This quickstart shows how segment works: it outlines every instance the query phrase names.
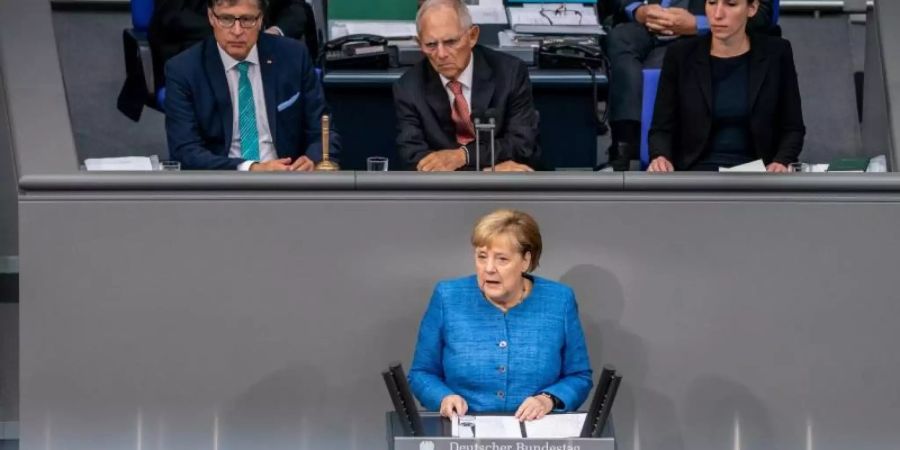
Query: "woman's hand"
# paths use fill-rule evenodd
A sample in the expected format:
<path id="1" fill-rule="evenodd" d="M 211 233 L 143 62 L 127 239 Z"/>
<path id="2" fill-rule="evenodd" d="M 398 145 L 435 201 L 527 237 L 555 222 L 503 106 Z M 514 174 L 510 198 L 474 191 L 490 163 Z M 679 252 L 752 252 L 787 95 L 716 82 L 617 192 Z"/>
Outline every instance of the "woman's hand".
<path id="1" fill-rule="evenodd" d="M 658 156 L 651 162 L 648 168 L 647 172 L 674 172 L 674 167 L 670 161 L 666 157 L 662 156 Z"/>
<path id="2" fill-rule="evenodd" d="M 771 162 L 766 168 L 766 171 L 770 173 L 784 173 L 788 171 L 788 168 L 784 165 L 780 163 L 775 162 Z"/>
<path id="3" fill-rule="evenodd" d="M 553 400 L 544 395 L 530 396 L 522 403 L 516 412 L 515 417 L 520 421 L 528 421 L 540 419 L 553 410 Z"/>
<path id="4" fill-rule="evenodd" d="M 468 406 L 465 400 L 459 395 L 452 394 L 444 397 L 441 402 L 440 411 L 441 416 L 449 418 L 455 415 L 463 415 L 468 411 Z"/>

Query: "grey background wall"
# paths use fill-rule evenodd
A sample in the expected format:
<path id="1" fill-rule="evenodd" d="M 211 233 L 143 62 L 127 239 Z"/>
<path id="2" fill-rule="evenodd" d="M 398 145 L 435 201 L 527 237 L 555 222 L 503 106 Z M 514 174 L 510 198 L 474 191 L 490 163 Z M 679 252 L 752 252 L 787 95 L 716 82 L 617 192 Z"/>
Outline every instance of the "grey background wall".
<path id="1" fill-rule="evenodd" d="M 532 211 L 542 225 L 547 251 L 538 274 L 571 284 L 577 292 L 594 366 L 614 362 L 626 377 L 615 413 L 623 449 L 731 449 L 737 433 L 743 449 L 812 448 L 820 449 L 893 449 L 900 438 L 900 395 L 893 381 L 900 368 L 895 349 L 899 338 L 895 269 L 900 263 L 900 198 L 896 195 L 762 195 L 565 193 L 275 193 L 104 195 L 37 192 L 22 200 L 22 302 L 21 307 L 22 449 L 161 448 L 377 449 L 383 438 L 383 413 L 390 405 L 378 372 L 391 359 L 409 361 L 419 320 L 435 281 L 472 272 L 469 229 L 479 215 L 503 205 Z"/>
<path id="2" fill-rule="evenodd" d="M 10 131 L 10 125 L 6 108 L 5 91 L 2 76 L 0 76 L 0 272 L 4 272 L 4 258 L 18 254 L 17 247 L 17 199 L 18 188 Z"/>

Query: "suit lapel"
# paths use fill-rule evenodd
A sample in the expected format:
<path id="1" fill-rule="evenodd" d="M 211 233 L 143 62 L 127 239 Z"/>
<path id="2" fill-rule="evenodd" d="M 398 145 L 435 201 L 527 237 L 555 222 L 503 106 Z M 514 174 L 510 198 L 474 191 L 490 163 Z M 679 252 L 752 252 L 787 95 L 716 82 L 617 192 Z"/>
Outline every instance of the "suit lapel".
<path id="1" fill-rule="evenodd" d="M 710 55 L 711 41 L 709 36 L 703 38 L 701 45 L 697 46 L 697 53 L 694 65 L 695 79 L 697 80 L 705 102 L 709 111 L 712 111 L 712 85 L 710 63 Z"/>
<path id="2" fill-rule="evenodd" d="M 769 59 L 765 48 L 763 48 L 763 43 L 757 38 L 751 35 L 751 47 L 750 54 L 751 56 L 749 74 L 749 101 L 750 111 L 752 111 L 762 85 L 768 72 Z"/>
<path id="3" fill-rule="evenodd" d="M 214 38 L 209 38 L 204 42 L 205 66 L 205 71 L 216 100 L 217 108 L 219 109 L 223 128 L 225 132 L 224 140 L 226 144 L 226 150 L 230 147 L 233 134 L 233 109 L 223 63 L 216 42 Z"/>
<path id="4" fill-rule="evenodd" d="M 483 113 L 488 109 L 494 93 L 495 87 L 492 70 L 477 46 L 473 51 L 474 64 L 473 71 L 472 102 L 471 111 Z"/>
<path id="5" fill-rule="evenodd" d="M 451 107 L 447 92 L 442 84 L 439 76 L 435 70 L 426 62 L 424 68 L 426 72 L 425 93 L 425 100 L 434 113 L 441 128 L 451 141 L 455 143 L 455 130 L 451 116 Z"/>
<path id="6" fill-rule="evenodd" d="M 277 81 L 278 67 L 278 62 L 273 54 L 269 37 L 261 34 L 257 44 L 260 69 L 265 100 L 267 118 L 273 143 L 276 143 L 276 150 L 280 148 L 277 144 L 277 124 L 276 109 L 277 101 L 280 97 L 278 79 Z"/>

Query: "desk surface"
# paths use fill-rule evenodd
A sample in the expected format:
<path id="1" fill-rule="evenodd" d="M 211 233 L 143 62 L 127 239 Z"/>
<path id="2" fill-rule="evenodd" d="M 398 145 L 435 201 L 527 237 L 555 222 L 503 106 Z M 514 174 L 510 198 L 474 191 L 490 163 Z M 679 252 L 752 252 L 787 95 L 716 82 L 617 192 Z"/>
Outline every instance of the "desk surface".
<path id="1" fill-rule="evenodd" d="M 408 67 L 381 70 L 335 70 L 327 72 L 323 78 L 325 86 L 344 86 L 348 85 L 359 86 L 390 86 L 404 74 Z M 537 86 L 591 86 L 591 76 L 587 70 L 544 69 L 530 68 L 529 73 L 532 83 Z M 598 73 L 596 79 L 597 85 L 606 85 L 609 81 L 605 74 Z"/>

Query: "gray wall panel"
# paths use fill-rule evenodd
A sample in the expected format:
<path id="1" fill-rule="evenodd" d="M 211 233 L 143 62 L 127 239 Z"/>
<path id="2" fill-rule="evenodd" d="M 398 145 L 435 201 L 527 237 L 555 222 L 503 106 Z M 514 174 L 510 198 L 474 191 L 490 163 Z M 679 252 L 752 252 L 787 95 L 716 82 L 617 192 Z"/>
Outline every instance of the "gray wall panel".
<path id="1" fill-rule="evenodd" d="M 55 41 L 49 0 L 2 0 L 0 4 L 0 66 L 6 90 L 6 104 L 10 117 L 12 140 L 20 175 L 32 173 L 63 173 L 77 170 L 76 154 Z"/>
<path id="2" fill-rule="evenodd" d="M 17 197 L 18 191 L 14 157 L 12 148 L 11 131 L 7 109 L 6 94 L 2 74 L 0 74 L 0 274 L 4 271 L 2 259 L 18 254 L 17 247 Z"/>
<path id="3" fill-rule="evenodd" d="M 3 422 L 13 422 L 19 420 L 18 363 L 18 304 L 4 304 L 0 303 L 0 427 L 3 427 Z M 0 434 L 0 439 L 4 438 L 4 434 Z"/>
<path id="4" fill-rule="evenodd" d="M 466 200 L 464 195 L 434 195 L 424 200 L 328 201 L 267 196 L 248 200 L 178 199 L 167 193 L 150 200 L 95 200 L 28 195 L 21 207 L 22 449 L 379 448 L 384 437 L 382 412 L 390 406 L 377 371 L 393 358 L 409 363 L 419 319 L 436 280 L 472 272 L 469 229 L 479 215 L 501 205 L 531 210 L 541 223 L 547 249 L 538 274 L 570 283 L 577 291 L 594 366 L 614 362 L 626 376 L 615 413 L 623 449 L 733 449 L 736 433 L 743 449 L 893 449 L 900 440 L 900 396 L 893 381 L 900 368 L 896 353 L 900 304 L 896 300 L 896 268 L 900 263 L 900 201 L 839 201 L 821 197 L 815 202 L 756 199 L 741 202 L 720 194 L 716 200 L 613 201 L 601 194 L 560 197 L 553 201 L 529 201 L 531 194 L 495 196 L 514 200 Z"/>

